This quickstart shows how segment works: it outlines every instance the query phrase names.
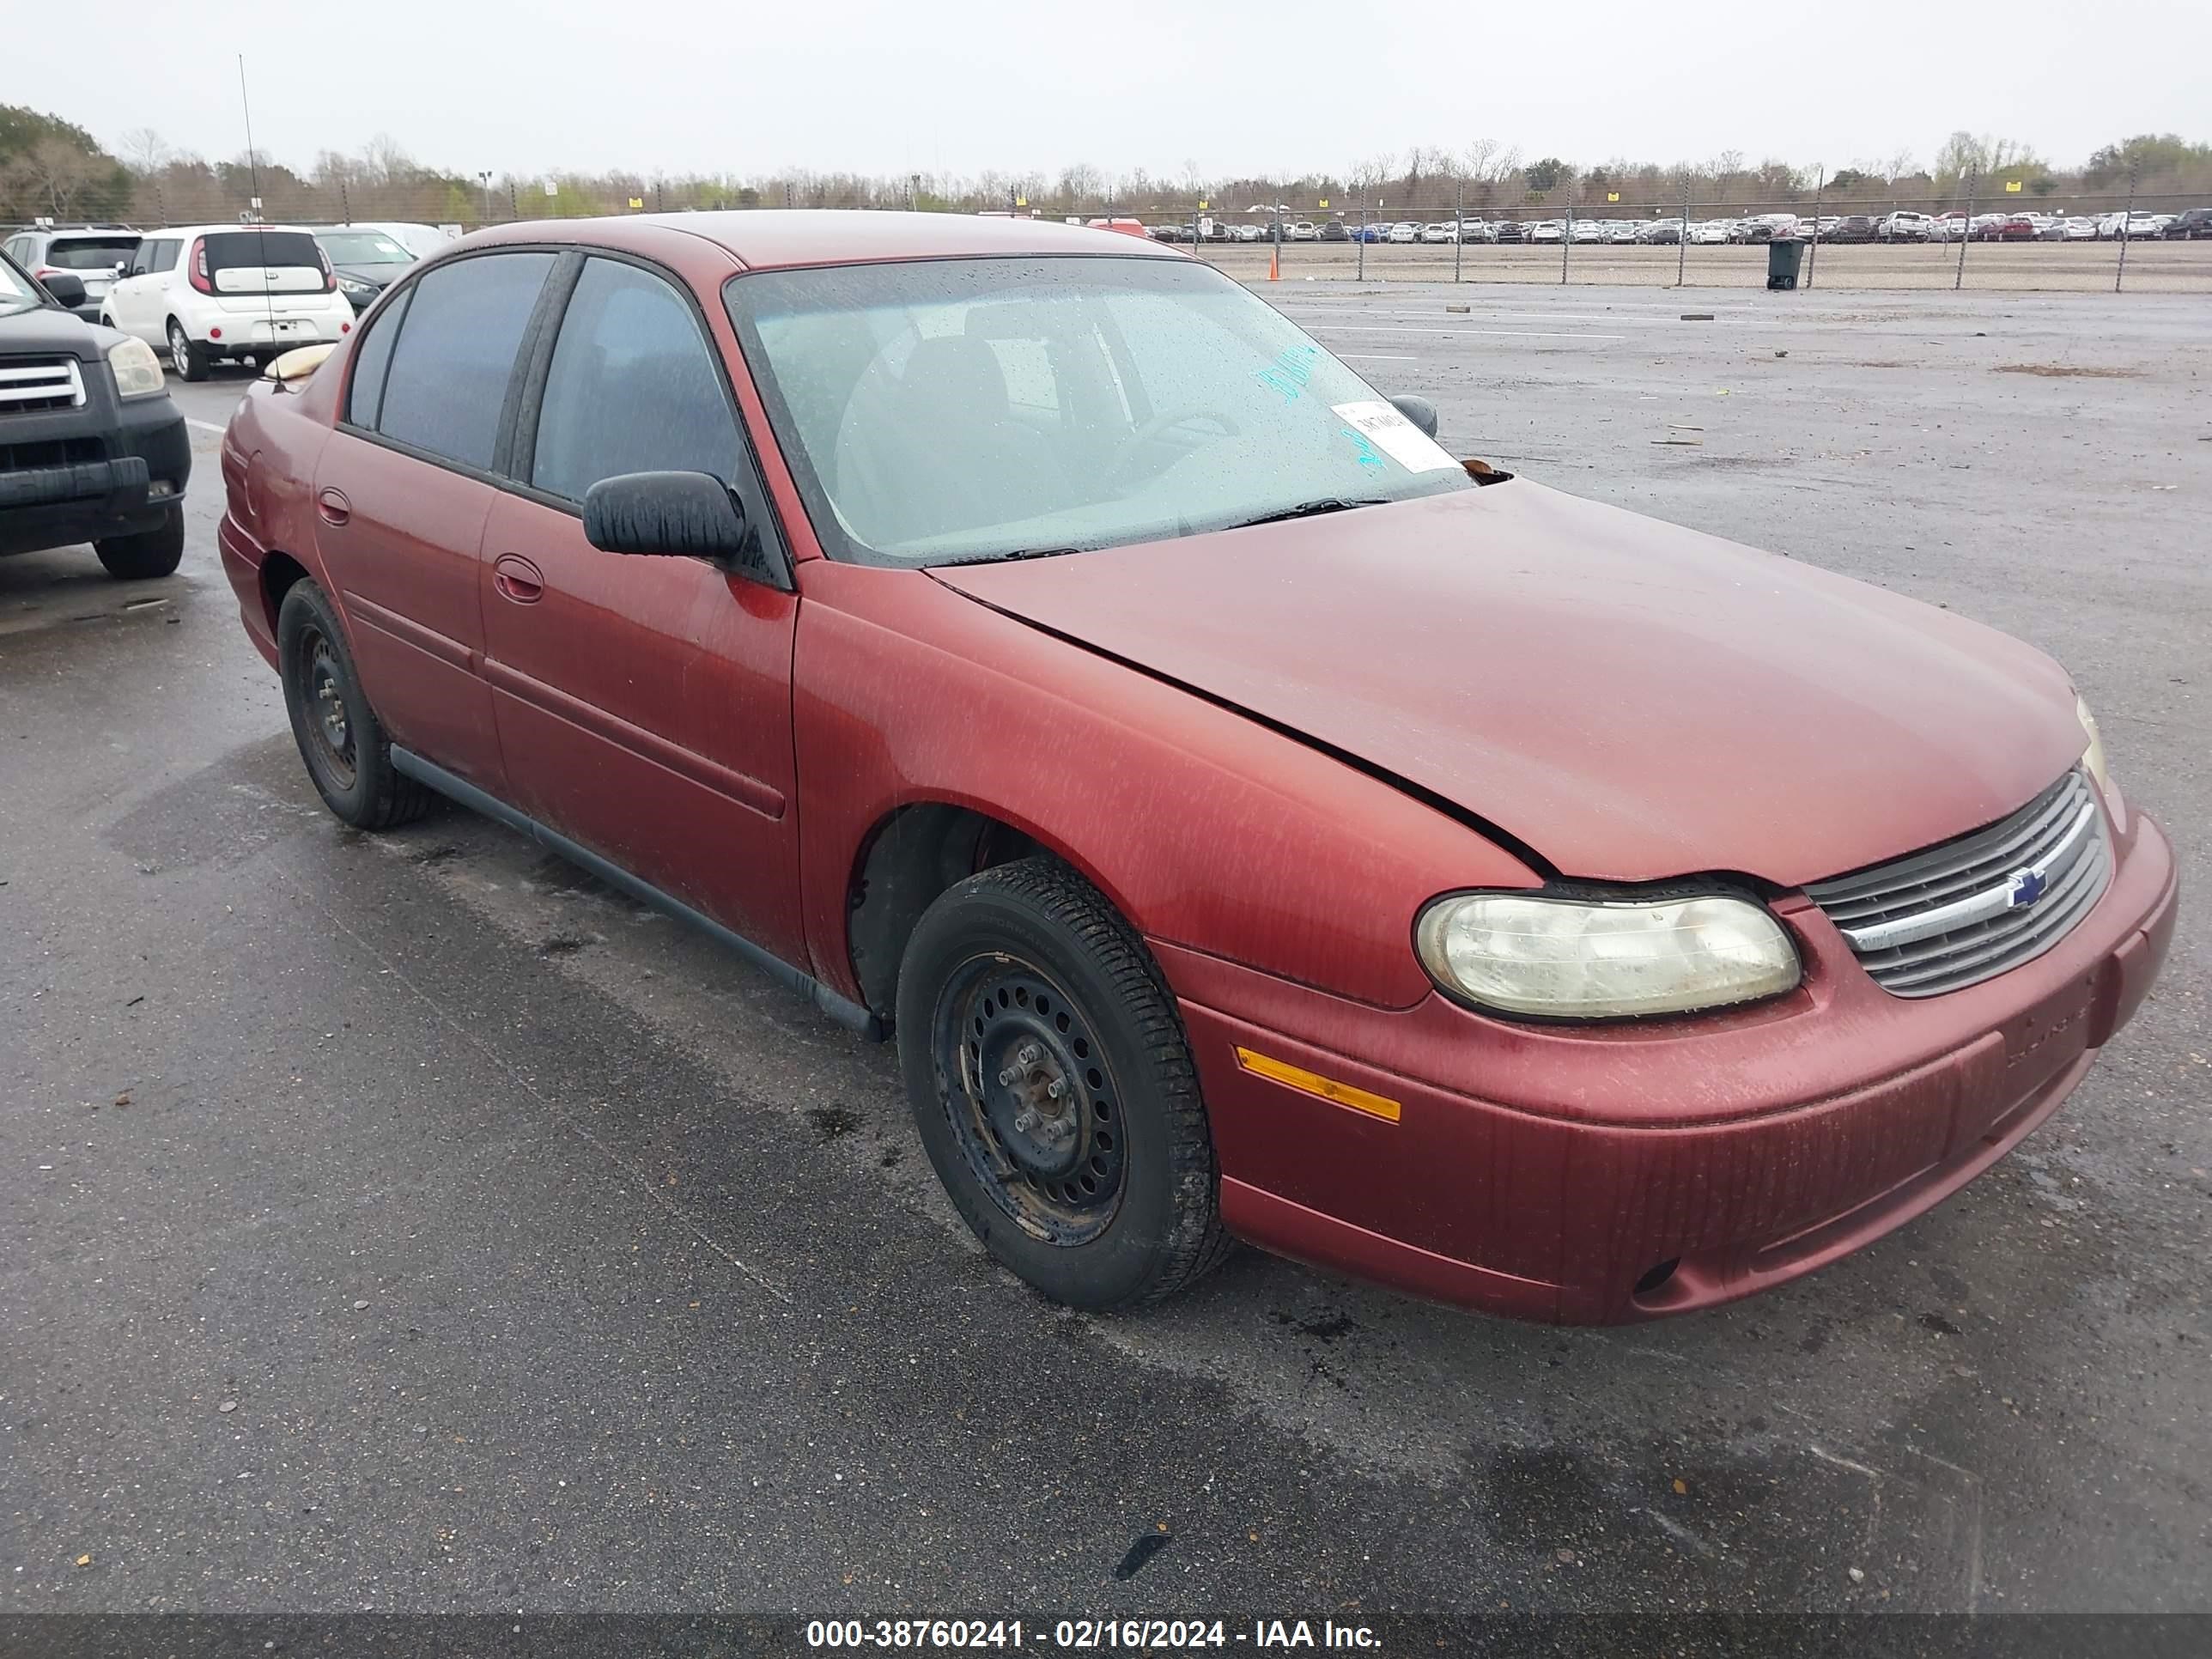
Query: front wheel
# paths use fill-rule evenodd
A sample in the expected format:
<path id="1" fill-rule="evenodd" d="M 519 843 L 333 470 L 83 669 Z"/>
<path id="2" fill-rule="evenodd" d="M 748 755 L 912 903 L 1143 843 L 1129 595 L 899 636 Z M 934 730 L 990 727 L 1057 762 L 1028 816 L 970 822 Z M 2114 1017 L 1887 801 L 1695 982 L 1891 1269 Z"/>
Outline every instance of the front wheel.
<path id="1" fill-rule="evenodd" d="M 995 867 L 957 884 L 934 902 L 918 924 L 902 959 L 896 1003 L 900 1057 L 909 1101 L 931 1161 L 962 1217 L 1000 1261 L 1048 1297 L 1098 1310 L 1138 1306 L 1174 1294 L 1218 1264 L 1231 1243 L 1218 1219 L 1217 1163 L 1191 1054 L 1171 996 L 1135 933 L 1093 888 L 1059 862 L 1041 856 Z"/>
<path id="2" fill-rule="evenodd" d="M 104 538 L 94 542 L 94 550 L 109 574 L 119 580 L 134 580 L 154 579 L 171 575 L 179 566 L 185 544 L 185 531 L 181 505 L 171 506 L 159 526 L 149 531 Z"/>

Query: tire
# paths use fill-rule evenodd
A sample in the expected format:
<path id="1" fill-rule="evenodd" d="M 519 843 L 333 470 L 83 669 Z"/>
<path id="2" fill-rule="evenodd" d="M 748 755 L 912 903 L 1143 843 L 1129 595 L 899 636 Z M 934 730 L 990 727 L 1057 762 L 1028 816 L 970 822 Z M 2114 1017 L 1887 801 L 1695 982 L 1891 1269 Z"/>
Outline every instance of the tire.
<path id="1" fill-rule="evenodd" d="M 190 339 L 179 322 L 172 318 L 167 325 L 171 363 L 181 379 L 188 382 L 202 382 L 208 379 L 210 362 L 207 348 Z"/>
<path id="2" fill-rule="evenodd" d="M 299 580 L 287 591 L 279 610 L 276 635 L 283 693 L 295 740 L 311 779 L 330 811 L 343 822 L 359 830 L 383 830 L 411 822 L 424 814 L 434 797 L 425 786 L 397 772 L 391 763 L 389 740 L 368 702 L 329 599 L 312 580 Z"/>
<path id="3" fill-rule="evenodd" d="M 111 576 L 125 580 L 142 580 L 167 576 L 179 568 L 185 544 L 185 530 L 181 504 L 170 506 L 161 525 L 149 531 L 100 539 L 94 544 L 96 554 Z"/>
<path id="4" fill-rule="evenodd" d="M 1188 1047 L 1172 997 L 1136 934 L 1094 888 L 1058 861 L 1041 856 L 994 867 L 954 884 L 921 918 L 902 961 L 896 1007 L 901 1063 L 910 1104 L 931 1162 L 963 1218 L 998 1261 L 1048 1298 L 1079 1308 L 1101 1311 L 1145 1305 L 1180 1291 L 1220 1262 L 1232 1243 L 1218 1220 L 1218 1169 Z M 1043 1128 L 1024 1133 L 1024 1111 L 1046 1113 Z M 1073 1087 L 1057 1104 L 1048 1094 L 1054 1083 Z"/>

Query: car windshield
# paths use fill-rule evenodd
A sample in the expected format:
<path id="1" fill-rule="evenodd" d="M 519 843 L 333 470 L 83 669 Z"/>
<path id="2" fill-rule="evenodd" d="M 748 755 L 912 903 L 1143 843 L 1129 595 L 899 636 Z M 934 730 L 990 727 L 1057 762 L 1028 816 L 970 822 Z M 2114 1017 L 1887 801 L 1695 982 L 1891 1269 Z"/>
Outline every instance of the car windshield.
<path id="1" fill-rule="evenodd" d="M 391 237 L 378 233 L 358 231 L 318 232 L 318 239 L 334 264 L 351 265 L 383 264 L 402 264 L 413 262 L 415 256 Z"/>
<path id="2" fill-rule="evenodd" d="M 0 256 L 0 315 L 11 314 L 42 306 L 46 302 L 26 275 L 4 256 Z"/>
<path id="3" fill-rule="evenodd" d="M 1065 257 L 924 261 L 762 272 L 732 278 L 724 296 L 817 533 L 834 556 L 864 562 L 909 566 L 1085 550 L 1199 533 L 1301 512 L 1404 499 L 1474 487 L 1460 464 L 1298 328 L 1233 281 L 1203 264 L 1162 258 Z"/>

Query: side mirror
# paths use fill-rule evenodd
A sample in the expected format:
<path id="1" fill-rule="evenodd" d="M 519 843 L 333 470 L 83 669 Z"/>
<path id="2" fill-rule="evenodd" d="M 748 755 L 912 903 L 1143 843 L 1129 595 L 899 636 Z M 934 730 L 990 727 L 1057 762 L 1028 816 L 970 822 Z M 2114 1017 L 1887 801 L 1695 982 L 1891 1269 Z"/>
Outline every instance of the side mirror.
<path id="1" fill-rule="evenodd" d="M 1393 398 L 1389 400 L 1395 408 L 1425 434 L 1433 439 L 1437 436 L 1439 422 L 1437 412 L 1430 400 L 1413 395 L 1404 395 Z"/>
<path id="2" fill-rule="evenodd" d="M 632 555 L 699 557 L 721 562 L 737 562 L 748 557 L 756 538 L 731 489 L 712 476 L 696 471 L 651 471 L 620 475 L 599 481 L 588 489 L 583 504 L 583 526 L 587 541 L 604 551 Z"/>
<path id="3" fill-rule="evenodd" d="M 82 279 L 77 276 L 64 272 L 57 272 L 39 280 L 48 295 L 59 305 L 72 309 L 85 303 L 86 293 Z"/>

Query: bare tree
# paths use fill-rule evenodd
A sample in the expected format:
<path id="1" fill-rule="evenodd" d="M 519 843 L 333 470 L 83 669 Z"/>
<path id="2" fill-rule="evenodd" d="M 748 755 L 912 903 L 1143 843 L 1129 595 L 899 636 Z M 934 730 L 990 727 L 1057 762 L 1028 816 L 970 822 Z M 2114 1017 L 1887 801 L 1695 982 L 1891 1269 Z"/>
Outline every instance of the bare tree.
<path id="1" fill-rule="evenodd" d="M 1899 179 L 1911 175 L 1917 171 L 1917 166 L 1912 152 L 1908 149 L 1900 149 L 1869 170 L 1878 173 L 1887 185 L 1894 185 Z"/>
<path id="2" fill-rule="evenodd" d="M 124 134 L 120 147 L 124 161 L 134 175 L 143 178 L 158 173 L 175 153 L 158 132 L 149 127 L 138 127 Z"/>
<path id="3" fill-rule="evenodd" d="M 9 176 L 3 194 L 31 202 L 45 215 L 64 219 L 78 216 L 74 210 L 106 171 L 100 160 L 65 140 L 46 137 L 8 163 Z"/>

